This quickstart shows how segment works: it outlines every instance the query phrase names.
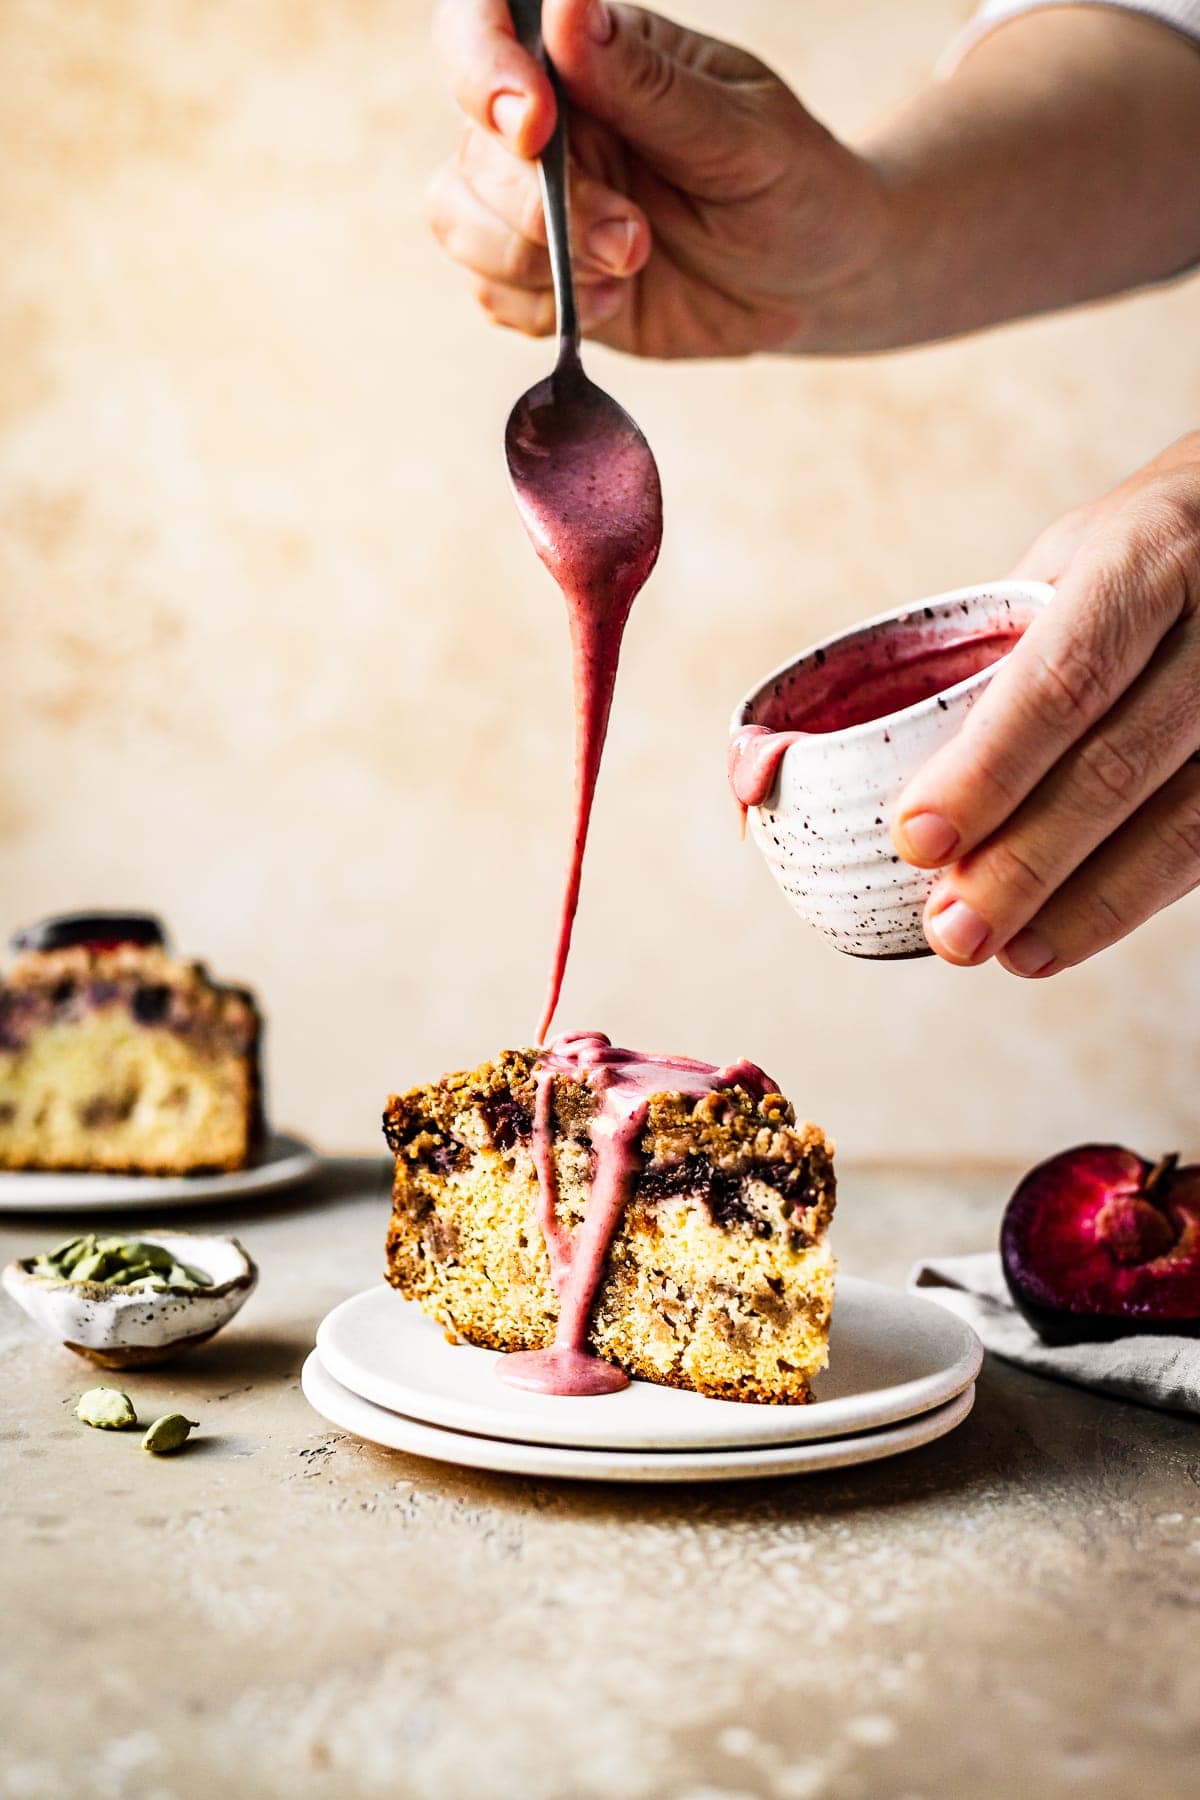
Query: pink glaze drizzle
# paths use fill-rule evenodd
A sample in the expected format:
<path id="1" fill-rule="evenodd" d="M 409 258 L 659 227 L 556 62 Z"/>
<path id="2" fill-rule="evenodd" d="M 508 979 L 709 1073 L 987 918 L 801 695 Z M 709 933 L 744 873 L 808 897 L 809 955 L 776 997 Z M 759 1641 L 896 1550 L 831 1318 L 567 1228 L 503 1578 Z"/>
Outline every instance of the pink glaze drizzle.
<path id="1" fill-rule="evenodd" d="M 544 1043 L 560 998 L 578 903 L 590 817 L 609 720 L 623 635 L 631 606 L 657 560 L 662 532 L 661 492 L 653 457 L 630 420 L 627 430 L 614 429 L 609 411 L 596 429 L 594 391 L 577 365 L 560 365 L 553 375 L 531 391 L 518 439 L 510 448 L 510 472 L 518 508 L 535 550 L 559 586 L 566 601 L 572 648 L 576 730 L 576 784 L 573 834 L 556 941 L 536 1042 Z"/>
<path id="2" fill-rule="evenodd" d="M 737 1085 L 758 1098 L 778 1090 L 761 1068 L 745 1060 L 722 1069 L 693 1059 L 646 1055 L 615 1047 L 603 1033 L 568 1033 L 555 1038 L 534 1070 L 537 1090 L 532 1151 L 539 1182 L 538 1218 L 549 1255 L 552 1281 L 561 1306 L 554 1344 L 547 1350 L 513 1353 L 500 1361 L 500 1378 L 509 1385 L 552 1395 L 593 1395 L 617 1391 L 629 1384 L 624 1372 L 587 1351 L 587 1333 L 608 1253 L 641 1167 L 640 1142 L 651 1098 L 662 1092 L 678 1092 L 694 1098 Z M 590 1127 L 595 1160 L 591 1190 L 582 1221 L 573 1229 L 563 1227 L 557 1212 L 558 1186 L 553 1150 L 553 1089 L 557 1076 L 589 1084 L 599 1099 Z"/>

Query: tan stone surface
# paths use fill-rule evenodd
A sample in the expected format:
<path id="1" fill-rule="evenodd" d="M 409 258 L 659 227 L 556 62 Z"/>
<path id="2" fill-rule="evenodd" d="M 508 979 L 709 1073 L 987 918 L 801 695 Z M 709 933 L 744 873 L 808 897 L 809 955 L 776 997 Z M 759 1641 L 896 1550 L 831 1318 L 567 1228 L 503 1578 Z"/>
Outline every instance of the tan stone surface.
<path id="1" fill-rule="evenodd" d="M 191 1363 L 127 1380 L 141 1411 L 180 1407 L 201 1421 L 201 1434 L 178 1459 L 152 1462 L 131 1438 L 86 1430 L 71 1414 L 89 1373 L 0 1299 L 0 1597 L 0 1796 L 15 1800 L 206 1800 L 217 1794 L 294 1800 L 950 1800 L 1193 1795 L 1200 1748 L 1200 1452 L 1196 1421 L 1130 1407 L 988 1365 L 973 1417 L 947 1441 L 878 1467 L 773 1483 L 655 1492 L 472 1475 L 376 1450 L 325 1427 L 300 1396 L 297 1373 L 322 1313 L 379 1271 L 386 1210 L 383 1164 L 331 1164 L 316 1195 L 228 1219 L 263 1266 L 260 1290 L 225 1334 Z M 997 1169 L 846 1169 L 837 1238 L 846 1269 L 898 1282 L 914 1256 L 989 1243 L 1011 1175 Z M 61 1221 L 40 1220 L 0 1231 L 4 1259 L 61 1236 Z"/>
<path id="2" fill-rule="evenodd" d="M 332 1144 L 373 1148 L 382 1094 L 524 1038 L 539 1001 L 567 832 L 569 731 L 565 633 L 558 600 L 522 538 L 501 476 L 501 423 L 546 350 L 487 330 L 421 228 L 421 190 L 455 129 L 426 45 L 427 6 L 408 0 L 9 0 L 0 10 L 4 158 L 0 189 L 0 924 L 86 901 L 159 905 L 188 949 L 261 986 L 271 1018 L 276 1111 Z M 1200 405 L 1196 283 L 977 341 L 863 363 L 642 366 L 597 354 L 593 367 L 645 425 L 662 462 L 668 516 L 663 561 L 631 627 L 564 1020 L 721 1061 L 744 1052 L 772 1069 L 845 1144 L 863 1152 L 1044 1150 L 1104 1128 L 1158 1151 L 1192 1132 L 1200 958 L 1190 903 L 1093 967 L 1031 991 L 999 973 L 843 962 L 796 923 L 751 849 L 739 850 L 721 772 L 726 717 L 755 677 L 820 632 L 923 593 L 1004 570 L 1041 526 L 1194 424 Z M 839 127 L 855 129 L 911 89 L 968 9 L 967 0 L 688 1 L 688 16 L 760 48 Z"/>

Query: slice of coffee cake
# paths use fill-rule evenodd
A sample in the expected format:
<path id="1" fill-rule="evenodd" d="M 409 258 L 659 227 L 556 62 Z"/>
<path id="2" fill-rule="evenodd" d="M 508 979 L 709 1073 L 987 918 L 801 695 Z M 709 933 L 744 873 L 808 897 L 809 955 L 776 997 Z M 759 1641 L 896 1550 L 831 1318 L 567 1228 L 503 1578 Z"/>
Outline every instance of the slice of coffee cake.
<path id="1" fill-rule="evenodd" d="M 147 915 L 79 914 L 48 920 L 15 936 L 13 967 L 0 985 L 0 1168 L 172 1174 L 243 1168 L 261 1137 L 260 1014 L 250 992 L 213 982 L 202 965 L 171 956 L 160 923 Z"/>
<path id="2" fill-rule="evenodd" d="M 721 1069 L 683 1059 L 649 1058 L 617 1049 L 596 1033 L 557 1039 L 546 1051 L 509 1051 L 477 1069 L 389 1099 L 384 1131 L 395 1158 L 394 1204 L 387 1244 L 388 1280 L 462 1340 L 515 1355 L 501 1377 L 549 1392 L 603 1392 L 624 1384 L 625 1374 L 728 1399 L 795 1403 L 807 1400 L 811 1378 L 825 1365 L 835 1266 L 825 1238 L 836 1194 L 831 1145 L 815 1125 L 796 1126 L 793 1108 L 754 1064 Z"/>

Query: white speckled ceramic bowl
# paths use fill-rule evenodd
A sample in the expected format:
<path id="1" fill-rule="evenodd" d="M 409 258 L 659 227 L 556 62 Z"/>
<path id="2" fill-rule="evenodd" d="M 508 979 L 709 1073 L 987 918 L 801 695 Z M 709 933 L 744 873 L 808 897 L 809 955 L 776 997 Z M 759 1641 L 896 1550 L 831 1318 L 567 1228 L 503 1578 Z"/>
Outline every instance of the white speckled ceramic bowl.
<path id="1" fill-rule="evenodd" d="M 844 953 L 867 958 L 894 959 L 930 953 L 921 922 L 933 876 L 898 859 L 889 834 L 890 815 L 908 779 L 956 730 L 993 673 L 994 664 L 898 710 L 840 728 L 799 731 L 783 755 L 773 787 L 762 804 L 749 809 L 750 831 L 793 909 Z M 889 679 L 911 656 L 944 651 L 965 640 L 1022 627 L 1053 597 L 1054 588 L 1038 582 L 1002 581 L 946 593 L 879 617 L 821 642 L 770 674 L 735 711 L 731 731 L 755 724 L 782 731 L 825 704 L 838 705 L 874 679 Z"/>
<path id="2" fill-rule="evenodd" d="M 129 1235 L 165 1247 L 175 1258 L 212 1276 L 213 1286 L 202 1289 L 132 1290 L 50 1279 L 32 1273 L 30 1259 L 8 1263 L 2 1277 L 4 1288 L 46 1332 L 92 1362 L 111 1370 L 149 1365 L 168 1360 L 208 1340 L 239 1311 L 257 1283 L 257 1268 L 235 1238 L 169 1231 L 135 1231 Z"/>

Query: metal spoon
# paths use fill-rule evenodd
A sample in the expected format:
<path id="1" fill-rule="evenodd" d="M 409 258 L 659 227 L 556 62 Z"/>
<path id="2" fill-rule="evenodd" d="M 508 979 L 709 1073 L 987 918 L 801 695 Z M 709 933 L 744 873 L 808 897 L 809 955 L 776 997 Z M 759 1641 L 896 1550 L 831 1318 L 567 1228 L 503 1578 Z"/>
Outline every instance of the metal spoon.
<path id="1" fill-rule="evenodd" d="M 662 537 L 661 487 L 655 459 L 643 434 L 624 409 L 585 375 L 580 356 L 580 334 L 570 254 L 566 99 L 558 75 L 545 52 L 541 26 L 541 0 L 509 0 L 518 41 L 547 71 L 557 102 L 557 122 L 539 165 L 558 323 L 558 359 L 552 374 L 529 389 L 512 408 L 505 431 L 506 461 L 517 504 L 537 551 L 570 598 L 586 591 L 598 606 L 608 589 L 607 613 L 622 606 L 625 613 L 656 560 Z"/>
<path id="2" fill-rule="evenodd" d="M 546 1038 L 560 995 L 578 900 L 588 825 L 613 694 L 622 635 L 632 603 L 657 560 L 662 537 L 662 502 L 658 469 L 645 437 L 624 409 L 585 375 L 580 358 L 580 334 L 570 257 L 566 101 L 560 80 L 545 53 L 541 27 L 541 0 L 509 0 L 520 44 L 546 68 L 557 100 L 557 124 L 541 158 L 540 174 L 557 313 L 559 348 L 554 372 L 527 391 L 511 410 L 504 435 L 507 466 L 518 509 L 538 554 L 558 583 L 566 600 L 574 654 L 576 714 L 576 807 L 572 849 L 548 987 L 536 1041 Z"/>

